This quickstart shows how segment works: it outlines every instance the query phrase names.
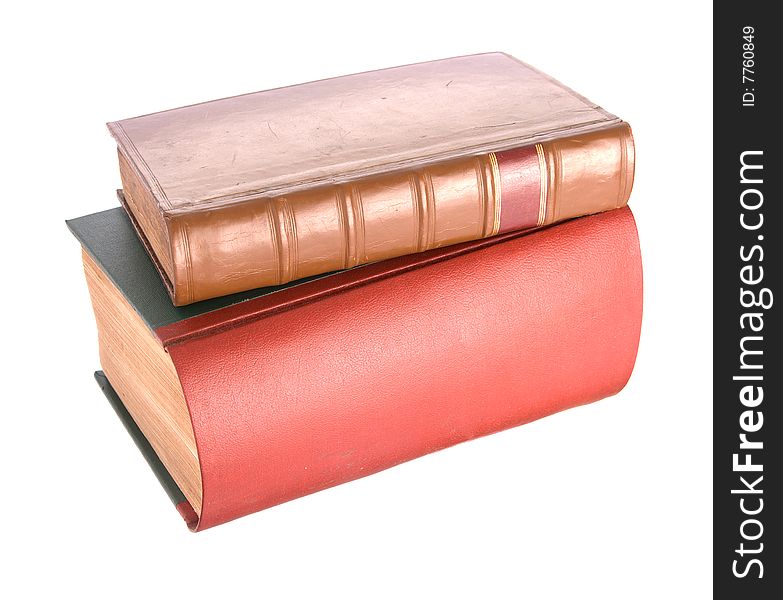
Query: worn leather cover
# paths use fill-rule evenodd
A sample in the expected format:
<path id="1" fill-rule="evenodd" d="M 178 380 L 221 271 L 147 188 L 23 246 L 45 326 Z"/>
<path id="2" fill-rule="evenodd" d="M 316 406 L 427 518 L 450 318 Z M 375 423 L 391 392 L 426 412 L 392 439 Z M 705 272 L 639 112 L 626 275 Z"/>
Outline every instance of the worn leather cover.
<path id="1" fill-rule="evenodd" d="M 116 210 L 70 222 L 73 232 L 155 331 L 176 366 L 191 415 L 202 472 L 203 504 L 201 515 L 181 510 L 192 530 L 207 528 L 270 506 L 384 469 L 424 454 L 614 394 L 624 386 L 632 371 L 638 344 L 642 307 L 642 276 L 638 239 L 630 209 L 622 208 L 527 234 L 513 233 L 373 264 L 216 306 L 208 303 L 164 310 L 166 293 L 126 218 Z M 95 223 L 103 224 L 103 233 L 95 233 Z"/>
<path id="2" fill-rule="evenodd" d="M 104 270 L 115 285 L 120 288 L 151 330 L 261 296 L 272 294 L 307 281 L 292 282 L 284 285 L 260 288 L 179 307 L 172 305 L 166 290 L 158 275 L 156 267 L 150 256 L 145 250 L 143 238 L 137 237 L 132 218 L 119 207 L 65 221 L 68 227 L 84 248 Z"/>
<path id="3" fill-rule="evenodd" d="M 480 238 L 517 229 L 537 227 L 626 205 L 633 181 L 635 153 L 629 125 L 549 77 L 505 54 L 490 53 L 392 68 L 223 99 L 110 123 L 109 128 L 118 143 L 122 178 L 128 207 L 144 232 L 174 303 L 179 305 Z"/>

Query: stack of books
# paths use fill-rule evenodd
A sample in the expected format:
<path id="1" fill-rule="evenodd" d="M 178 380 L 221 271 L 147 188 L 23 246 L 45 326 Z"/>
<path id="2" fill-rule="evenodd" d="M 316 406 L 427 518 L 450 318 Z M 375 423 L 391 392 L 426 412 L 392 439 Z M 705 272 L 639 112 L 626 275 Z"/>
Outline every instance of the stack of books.
<path id="1" fill-rule="evenodd" d="M 82 246 L 84 268 L 97 323 L 101 368 L 95 376 L 191 529 L 201 530 L 298 497 L 370 474 L 436 450 L 617 393 L 629 379 L 637 353 L 642 309 L 642 277 L 638 238 L 628 202 L 634 174 L 634 148 L 629 125 L 554 80 L 506 54 L 490 53 L 404 66 L 238 96 L 110 123 L 109 128 L 117 143 L 122 184 L 120 207 L 67 222 Z"/>

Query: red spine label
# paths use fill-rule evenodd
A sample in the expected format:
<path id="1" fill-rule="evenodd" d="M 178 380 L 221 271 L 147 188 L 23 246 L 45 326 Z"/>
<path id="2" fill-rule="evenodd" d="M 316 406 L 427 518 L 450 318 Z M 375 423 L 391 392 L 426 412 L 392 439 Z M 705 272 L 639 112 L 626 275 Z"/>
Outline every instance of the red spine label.
<path id="1" fill-rule="evenodd" d="M 499 232 L 503 232 L 539 226 L 539 214 L 542 201 L 541 170 L 540 161 L 536 146 L 530 146 L 496 153 L 497 162 L 500 175 L 502 200 Z"/>

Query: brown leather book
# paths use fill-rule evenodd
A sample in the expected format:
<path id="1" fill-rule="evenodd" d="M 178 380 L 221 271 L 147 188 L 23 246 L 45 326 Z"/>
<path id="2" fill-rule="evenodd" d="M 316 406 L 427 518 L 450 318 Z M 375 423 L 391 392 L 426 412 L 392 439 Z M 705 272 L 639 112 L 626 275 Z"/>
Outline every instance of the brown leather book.
<path id="1" fill-rule="evenodd" d="M 125 202 L 176 306 L 520 229 L 533 228 L 626 205 L 634 176 L 634 148 L 629 125 L 551 78 L 504 53 L 491 53 L 442 60 L 352 75 L 218 100 L 115 122 L 107 125 L 117 142 Z"/>

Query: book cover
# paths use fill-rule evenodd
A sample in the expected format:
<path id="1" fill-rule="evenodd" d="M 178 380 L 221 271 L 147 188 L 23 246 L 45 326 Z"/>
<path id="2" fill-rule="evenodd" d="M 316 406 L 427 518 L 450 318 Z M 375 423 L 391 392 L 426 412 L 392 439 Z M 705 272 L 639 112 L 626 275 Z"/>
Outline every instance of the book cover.
<path id="1" fill-rule="evenodd" d="M 629 125 L 546 75 L 505 54 L 491 52 L 357 74 L 223 99 L 110 123 L 109 128 L 117 142 L 126 205 L 144 233 L 174 304 L 180 305 L 516 230 L 533 228 L 626 205 L 633 184 L 635 153 Z"/>
<path id="2" fill-rule="evenodd" d="M 127 215 L 118 208 L 68 222 L 82 246 L 98 325 L 101 365 L 109 381 L 185 497 L 177 506 L 192 530 L 204 529 L 292 499 L 370 474 L 428 453 L 617 393 L 631 375 L 638 345 L 642 306 L 642 277 L 638 239 L 630 209 L 623 208 L 526 234 L 517 232 L 381 262 L 295 284 L 174 308 Z M 155 378 L 156 386 L 138 387 L 139 374 Z M 119 330 L 123 343 L 111 342 Z M 152 409 L 166 414 L 152 419 Z"/>

